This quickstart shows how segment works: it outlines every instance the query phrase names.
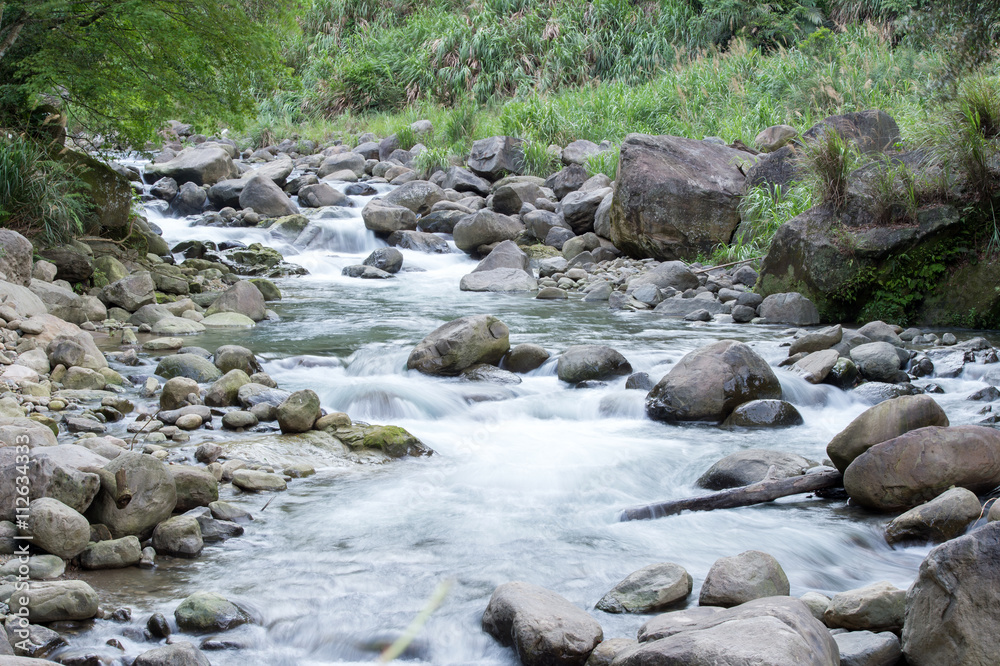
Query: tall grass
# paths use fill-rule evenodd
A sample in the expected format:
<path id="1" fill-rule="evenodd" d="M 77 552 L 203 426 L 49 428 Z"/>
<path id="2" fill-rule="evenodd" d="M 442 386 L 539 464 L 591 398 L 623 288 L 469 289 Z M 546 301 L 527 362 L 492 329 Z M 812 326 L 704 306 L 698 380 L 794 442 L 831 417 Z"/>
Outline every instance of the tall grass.
<path id="1" fill-rule="evenodd" d="M 18 231 L 30 239 L 38 239 L 47 244 L 55 244 L 67 241 L 73 234 L 82 232 L 86 218 L 90 212 L 85 194 L 87 186 L 64 164 L 51 159 L 43 147 L 21 135 L 3 130 L 0 134 L 0 226 Z"/>
<path id="2" fill-rule="evenodd" d="M 854 142 L 846 139 L 832 127 L 824 127 L 817 138 L 806 142 L 800 156 L 800 161 L 807 176 L 806 183 L 812 189 L 814 200 L 832 205 L 838 212 L 846 204 L 851 174 L 860 164 L 860 155 Z"/>
<path id="3" fill-rule="evenodd" d="M 741 224 L 738 228 L 731 243 L 717 246 L 711 258 L 714 263 L 724 263 L 747 260 L 762 257 L 766 255 L 775 234 L 781 225 L 812 207 L 815 202 L 811 188 L 803 183 L 793 182 L 786 186 L 776 185 L 772 189 L 767 183 L 751 189 L 742 199 L 740 205 Z"/>

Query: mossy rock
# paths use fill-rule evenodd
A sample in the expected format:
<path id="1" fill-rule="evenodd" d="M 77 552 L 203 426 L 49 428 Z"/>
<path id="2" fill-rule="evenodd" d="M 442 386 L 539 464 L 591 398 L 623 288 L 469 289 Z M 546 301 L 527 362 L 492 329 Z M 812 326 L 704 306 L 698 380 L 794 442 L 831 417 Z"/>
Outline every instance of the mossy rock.
<path id="1" fill-rule="evenodd" d="M 540 244 L 536 244 L 532 245 L 522 246 L 519 248 L 526 253 L 530 259 L 540 260 L 555 257 L 561 257 L 562 255 L 560 251 L 553 247 Z"/>
<path id="2" fill-rule="evenodd" d="M 70 150 L 57 153 L 55 157 L 69 166 L 81 180 L 89 186 L 85 196 L 93 203 L 93 218 L 89 220 L 92 226 L 107 229 L 120 229 L 128 227 L 132 211 L 133 194 L 129 181 L 123 176 L 93 156 Z"/>
<path id="3" fill-rule="evenodd" d="M 408 455 L 413 456 L 430 455 L 433 451 L 427 447 L 417 438 L 403 428 L 396 426 L 378 426 L 359 424 L 344 426 L 335 429 L 334 433 L 337 438 L 353 450 L 364 449 L 377 450 L 393 458 L 400 458 Z"/>
<path id="4" fill-rule="evenodd" d="M 265 278 L 253 278 L 249 280 L 261 293 L 265 301 L 272 301 L 281 300 L 282 296 L 281 292 L 273 282 Z"/>

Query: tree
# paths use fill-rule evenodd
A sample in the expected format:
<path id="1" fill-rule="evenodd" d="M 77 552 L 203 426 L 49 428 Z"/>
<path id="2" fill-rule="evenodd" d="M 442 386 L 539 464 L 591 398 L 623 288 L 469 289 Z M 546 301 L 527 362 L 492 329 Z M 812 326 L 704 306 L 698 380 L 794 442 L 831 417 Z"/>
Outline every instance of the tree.
<path id="1" fill-rule="evenodd" d="M 196 122 L 209 119 L 236 123 L 253 110 L 255 92 L 267 92 L 281 66 L 277 48 L 279 34 L 287 25 L 291 0 L 0 0 L 0 126 L 22 122 L 44 97 L 55 98 L 85 130 L 122 144 L 141 145 L 168 118 L 179 117 Z"/>

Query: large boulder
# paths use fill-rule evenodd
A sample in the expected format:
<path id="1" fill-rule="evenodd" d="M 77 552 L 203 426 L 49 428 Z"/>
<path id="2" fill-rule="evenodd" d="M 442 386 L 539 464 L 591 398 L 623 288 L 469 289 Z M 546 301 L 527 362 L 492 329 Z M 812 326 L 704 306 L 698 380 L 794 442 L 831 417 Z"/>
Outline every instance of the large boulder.
<path id="1" fill-rule="evenodd" d="M 335 206 L 350 207 L 352 204 L 348 197 L 325 182 L 315 184 L 307 185 L 301 187 L 298 192 L 298 199 L 301 206 L 312 208 L 317 208 L 329 206 Z"/>
<path id="2" fill-rule="evenodd" d="M 116 569 L 135 565 L 140 561 L 142 548 L 139 539 L 133 535 L 117 539 L 113 539 L 90 543 L 80 555 L 80 566 L 85 569 Z"/>
<path id="3" fill-rule="evenodd" d="M 398 249 L 391 248 L 379 248 L 373 251 L 363 262 L 363 266 L 371 266 L 392 274 L 397 273 L 402 267 L 404 258 L 402 254 Z"/>
<path id="4" fill-rule="evenodd" d="M 239 196 L 239 203 L 241 208 L 252 208 L 256 213 L 268 217 L 279 217 L 298 214 L 299 210 L 297 205 L 288 198 L 281 188 L 266 176 L 256 175 L 247 180 Z"/>
<path id="5" fill-rule="evenodd" d="M 768 364 L 745 344 L 731 340 L 724 340 L 686 354 L 651 390 L 646 399 L 646 413 L 655 420 L 671 422 L 682 421 L 724 421 L 739 404 L 758 399 L 781 399 L 781 385 Z"/>
<path id="6" fill-rule="evenodd" d="M 444 199 L 444 192 L 441 187 L 428 181 L 420 180 L 415 180 L 404 184 L 385 195 L 382 199 L 384 203 L 393 206 L 401 206 L 410 210 L 419 216 L 430 212 L 432 205 Z"/>
<path id="7" fill-rule="evenodd" d="M 949 426 L 949 421 L 944 411 L 929 394 L 900 397 L 882 402 L 870 408 L 858 416 L 842 431 L 831 440 L 827 447 L 827 454 L 838 469 L 843 472 L 853 460 L 873 446 L 897 437 L 915 429 L 931 426 Z"/>
<path id="8" fill-rule="evenodd" d="M 88 280 L 93 275 L 93 257 L 77 247 L 72 245 L 64 245 L 44 249 L 39 251 L 39 255 L 50 262 L 55 264 L 57 268 L 56 279 L 65 280 L 72 283 Z"/>
<path id="9" fill-rule="evenodd" d="M 620 582 L 599 601 L 596 606 L 599 610 L 612 613 L 648 613 L 660 611 L 685 599 L 692 591 L 692 577 L 682 566 L 672 563 L 659 563 L 644 567 L 630 575 Z"/>
<path id="10" fill-rule="evenodd" d="M 417 231 L 404 230 L 392 232 L 386 240 L 390 246 L 426 253 L 441 254 L 450 254 L 452 250 L 445 239 L 433 233 L 428 233 Z"/>
<path id="11" fill-rule="evenodd" d="M 605 380 L 620 376 L 625 376 L 632 373 L 632 366 L 622 354 L 613 348 L 603 345 L 577 345 L 568 348 L 559 358 L 557 364 L 557 374 L 560 380 L 570 383 L 575 383 L 591 380 Z"/>
<path id="12" fill-rule="evenodd" d="M 27 287 L 0 280 L 0 297 L 8 307 L 12 307 L 17 314 L 23 317 L 46 314 L 48 310 L 44 302 L 33 292 Z"/>
<path id="13" fill-rule="evenodd" d="M 607 196 L 612 195 L 612 188 L 600 188 L 593 190 L 579 190 L 566 195 L 559 204 L 561 208 L 565 221 L 577 235 L 594 231 L 597 211 Z"/>
<path id="14" fill-rule="evenodd" d="M 42 300 L 50 314 L 66 321 L 76 324 L 81 324 L 87 321 L 102 321 L 106 318 L 107 310 L 103 303 L 95 297 L 88 295 L 79 295 L 72 291 L 56 284 L 33 279 L 29 288 Z"/>
<path id="15" fill-rule="evenodd" d="M 89 542 L 90 528 L 86 518 L 77 511 L 56 499 L 46 497 L 34 500 L 30 504 L 27 525 L 24 533 L 31 536 L 31 544 L 64 559 L 71 559 L 84 550 Z"/>
<path id="16" fill-rule="evenodd" d="M 482 178 L 461 167 L 456 166 L 452 166 L 445 172 L 445 176 L 441 186 L 445 189 L 452 189 L 461 193 L 472 193 L 484 197 L 488 195 L 490 190 L 490 183 Z"/>
<path id="17" fill-rule="evenodd" d="M 108 304 L 122 308 L 130 312 L 134 312 L 143 306 L 156 303 L 155 286 L 151 274 L 146 271 L 140 271 L 120 279 L 105 287 L 103 291 L 103 298 Z"/>
<path id="18" fill-rule="evenodd" d="M 472 315 L 451 321 L 434 330 L 411 351 L 407 361 L 408 369 L 417 370 L 425 374 L 438 375 L 456 375 L 467 368 L 480 363 L 498 364 L 510 348 L 508 327 L 493 315 Z"/>
<path id="19" fill-rule="evenodd" d="M 898 376 L 900 368 L 900 359 L 895 347 L 887 342 L 872 342 L 857 346 L 850 351 L 850 357 L 862 375 L 868 380 L 877 382 L 894 383 Z"/>
<path id="20" fill-rule="evenodd" d="M 518 174 L 522 172 L 524 160 L 523 143 L 521 139 L 505 136 L 497 136 L 474 141 L 467 163 L 469 169 L 476 175 L 495 181 L 507 174 Z"/>
<path id="21" fill-rule="evenodd" d="M 26 288 L 30 283 L 32 275 L 32 260 L 33 248 L 31 242 L 19 233 L 9 229 L 0 229 L 0 279 Z"/>
<path id="22" fill-rule="evenodd" d="M 932 426 L 917 429 L 871 447 L 850 463 L 844 474 L 844 486 L 853 501 L 862 506 L 884 511 L 908 509 L 936 497 L 953 485 L 977 492 L 986 492 L 1000 485 L 1000 432 L 992 428 L 969 425 L 965 426 L 939 427 Z"/>
<path id="23" fill-rule="evenodd" d="M 715 612 L 702 608 L 663 614 L 649 621 L 639 631 L 640 645 L 617 656 L 613 666 L 747 666 L 761 664 L 772 666 L 841 666 L 839 651 L 829 630 L 812 615 L 808 607 L 799 600 L 786 597 L 770 597 L 752 601 L 732 608 Z"/>
<path id="24" fill-rule="evenodd" d="M 953 207 L 945 205 L 920 209 L 915 224 L 886 226 L 873 224 L 863 217 L 855 222 L 846 213 L 842 215 L 828 206 L 816 206 L 779 227 L 762 263 L 757 290 L 763 296 L 795 291 L 802 294 L 813 303 L 824 321 L 849 321 L 858 319 L 867 305 L 900 316 L 906 314 L 915 322 L 944 325 L 973 310 L 991 317 L 1000 309 L 1000 295 L 991 290 L 967 289 L 966 285 L 994 283 L 1000 275 L 1000 269 L 992 262 L 969 263 L 950 271 L 941 272 L 939 263 L 958 260 L 954 251 L 965 228 L 965 218 Z M 907 314 L 897 310 L 899 294 L 886 289 L 886 284 L 903 282 L 924 272 L 940 276 L 921 283 L 935 288 L 922 287 L 923 293 L 913 293 Z M 897 258 L 904 255 L 918 259 L 900 264 Z"/>
<path id="25" fill-rule="evenodd" d="M 900 131 L 894 119 L 884 111 L 874 109 L 827 117 L 804 133 L 802 138 L 806 142 L 820 138 L 826 132 L 832 130 L 848 141 L 855 143 L 859 150 L 864 153 L 873 153 L 882 152 L 895 147 L 901 140 Z"/>
<path id="26" fill-rule="evenodd" d="M 17 458 L 18 454 L 15 443 L 23 443 L 25 436 L 34 445 L 31 454 L 33 459 L 28 474 L 29 500 L 45 497 L 52 498 L 81 513 L 87 510 L 98 493 L 101 482 L 97 474 L 86 470 L 92 467 L 102 467 L 108 460 L 82 447 L 74 445 L 55 445 L 55 437 L 49 428 L 29 419 L 15 418 L 11 419 L 0 419 L 0 437 L 7 446 L 0 446 L 0 478 L 11 479 L 19 476 Z M 0 484 L 0 520 L 14 520 L 17 483 Z"/>
<path id="27" fill-rule="evenodd" d="M 523 224 L 516 218 L 499 214 L 487 209 L 483 209 L 463 219 L 455 225 L 453 232 L 454 242 L 459 249 L 467 253 L 474 253 L 479 247 L 501 242 L 507 240 L 515 240 L 525 229 Z"/>
<path id="28" fill-rule="evenodd" d="M 599 623 L 585 611 L 575 606 L 558 594 L 535 585 L 523 582 L 509 582 L 496 588 L 482 617 L 482 628 L 504 646 L 513 646 L 523 666 L 548 666 L 554 664 L 565 666 L 583 666 L 593 650 L 603 638 L 603 632 Z"/>
<path id="29" fill-rule="evenodd" d="M 343 171 L 350 171 L 354 173 L 355 177 L 360 178 L 365 174 L 365 158 L 358 153 L 350 152 L 345 152 L 329 156 L 322 162 L 317 172 L 317 176 L 322 179 L 330 175 Z"/>
<path id="30" fill-rule="evenodd" d="M 782 568 L 774 557 L 764 552 L 751 550 L 731 557 L 719 558 L 709 569 L 700 591 L 699 604 L 703 606 L 714 606 L 731 607 L 756 599 L 775 596 L 786 596 L 789 592 L 789 582 Z"/>
<path id="31" fill-rule="evenodd" d="M 97 594 L 86 582 L 78 580 L 35 581 L 30 584 L 30 594 L 13 594 L 9 602 L 11 615 L 25 615 L 31 623 L 85 620 L 95 617 L 99 608 L 99 600 Z"/>
<path id="32" fill-rule="evenodd" d="M 202 468 L 186 465 L 169 465 L 168 470 L 174 479 L 176 490 L 176 498 L 175 511 L 184 512 L 195 508 L 208 506 L 212 502 L 217 501 L 219 497 L 218 481 L 211 473 Z"/>
<path id="33" fill-rule="evenodd" d="M 480 272 L 489 271 L 499 268 L 505 268 L 518 269 L 532 276 L 529 257 L 512 241 L 508 240 L 500 243 L 477 265 L 473 272 Z"/>
<path id="34" fill-rule="evenodd" d="M 933 549 L 920 565 L 917 578 L 907 593 L 902 639 L 904 656 L 910 666 L 937 666 L 945 664 L 967 664 L 971 666 L 986 666 L 994 664 L 1000 651 L 1000 634 L 995 630 L 1000 624 L 1000 576 L 1000 522 L 993 522 L 968 534 L 945 543 Z"/>
<path id="35" fill-rule="evenodd" d="M 245 315 L 257 323 L 266 318 L 266 305 L 260 290 L 248 281 L 242 280 L 233 285 L 219 296 L 205 312 L 206 316 L 222 312 L 234 312 Z"/>
<path id="36" fill-rule="evenodd" d="M 143 538 L 150 534 L 154 526 L 170 517 L 174 509 L 177 497 L 174 479 L 162 462 L 148 455 L 125 451 L 102 468 L 108 473 L 102 476 L 102 487 L 87 513 L 92 523 L 106 524 L 114 538 L 134 535 Z M 117 489 L 115 485 L 115 475 L 122 469 L 132 499 L 120 509 L 116 502 Z"/>
<path id="37" fill-rule="evenodd" d="M 708 254 L 719 243 L 729 243 L 740 220 L 738 206 L 744 191 L 745 177 L 740 167 L 754 159 L 750 154 L 710 143 L 681 137 L 629 134 L 621 145 L 619 166 L 611 213 L 611 239 L 617 248 L 634 257 L 652 257 L 660 259 L 692 259 L 700 253 Z"/>
<path id="38" fill-rule="evenodd" d="M 189 182 L 199 185 L 211 185 L 222 180 L 238 178 L 239 172 L 228 152 L 220 146 L 203 144 L 196 148 L 183 152 L 168 162 L 147 165 L 146 174 L 154 178 L 169 177 L 175 180 L 178 185 Z"/>
<path id="39" fill-rule="evenodd" d="M 366 228 L 380 235 L 387 236 L 394 232 L 407 230 L 412 231 L 417 229 L 417 215 L 411 210 L 402 206 L 390 205 L 382 200 L 372 200 L 366 204 L 362 210 L 362 217 Z"/>

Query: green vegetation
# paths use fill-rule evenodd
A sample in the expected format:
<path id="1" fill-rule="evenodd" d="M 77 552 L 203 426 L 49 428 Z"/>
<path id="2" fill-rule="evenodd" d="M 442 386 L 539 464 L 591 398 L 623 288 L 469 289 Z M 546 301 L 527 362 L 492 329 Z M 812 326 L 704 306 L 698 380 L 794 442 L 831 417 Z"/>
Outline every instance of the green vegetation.
<path id="1" fill-rule="evenodd" d="M 64 163 L 50 159 L 48 153 L 37 143 L 18 135 L 0 136 L 0 227 L 13 229 L 30 238 L 37 238 L 45 243 L 65 242 L 71 235 L 82 231 L 84 221 L 89 212 L 83 184 Z"/>
<path id="2" fill-rule="evenodd" d="M 775 186 L 772 190 L 766 183 L 752 189 L 743 197 L 740 209 L 742 223 L 736 232 L 731 244 L 718 246 L 710 259 L 714 263 L 725 263 L 755 259 L 765 255 L 776 231 L 784 223 L 812 207 L 815 203 L 812 190 L 805 184 L 792 182 L 788 187 Z"/>
<path id="3" fill-rule="evenodd" d="M 286 3 L 261 0 L 234 2 L 183 0 L 8 0 L 0 3 L 0 127 L 23 127 L 37 102 L 51 100 L 68 109 L 73 124 L 121 145 L 142 145 L 166 119 L 180 115 L 192 122 L 224 121 L 237 124 L 255 111 L 254 89 L 269 90 L 279 61 L 277 45 L 283 24 L 281 9 Z"/>

